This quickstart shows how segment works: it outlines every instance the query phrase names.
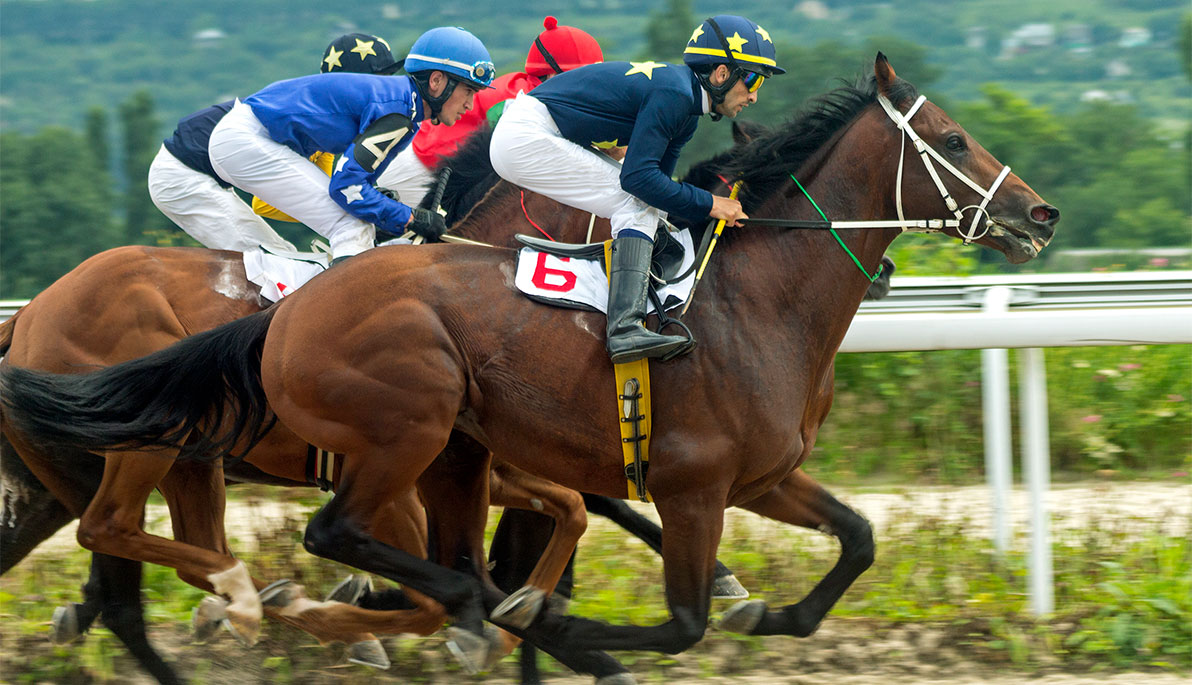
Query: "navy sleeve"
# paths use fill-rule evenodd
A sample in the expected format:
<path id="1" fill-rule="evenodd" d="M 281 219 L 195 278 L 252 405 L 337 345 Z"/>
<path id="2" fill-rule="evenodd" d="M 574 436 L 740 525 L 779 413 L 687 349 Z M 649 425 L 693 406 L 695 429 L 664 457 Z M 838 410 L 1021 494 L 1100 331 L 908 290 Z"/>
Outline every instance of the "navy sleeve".
<path id="1" fill-rule="evenodd" d="M 652 94 L 638 113 L 620 177 L 622 189 L 647 203 L 664 211 L 696 221 L 706 219 L 712 207 L 712 194 L 691 185 L 674 181 L 671 177 L 682 146 L 691 138 L 694 129 L 689 125 L 691 118 L 689 96 L 669 91 L 661 90 Z"/>
<path id="2" fill-rule="evenodd" d="M 407 114 L 371 109 L 362 116 L 362 132 L 345 151 L 331 177 L 328 191 L 331 197 L 348 213 L 385 231 L 400 234 L 410 219 L 411 207 L 380 194 L 373 186 L 373 182 L 400 150 L 408 146 L 417 130 Z"/>

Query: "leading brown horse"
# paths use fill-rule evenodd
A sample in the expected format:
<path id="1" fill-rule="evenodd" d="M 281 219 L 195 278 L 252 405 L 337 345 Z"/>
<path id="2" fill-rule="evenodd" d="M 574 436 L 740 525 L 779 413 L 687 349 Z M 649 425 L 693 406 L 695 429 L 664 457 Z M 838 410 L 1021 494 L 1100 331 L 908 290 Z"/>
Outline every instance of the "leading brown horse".
<path id="1" fill-rule="evenodd" d="M 314 445 L 347 454 L 338 493 L 307 527 L 308 550 L 390 578 L 442 602 L 465 628 L 479 633 L 475 597 L 489 610 L 504 596 L 467 575 L 426 562 L 377 525 L 375 511 L 410 503 L 417 481 L 457 429 L 522 468 L 562 484 L 616 497 L 624 493 L 616 416 L 610 403 L 603 412 L 587 396 L 613 384 L 597 316 L 543 308 L 521 297 L 511 286 L 512 256 L 493 249 L 430 246 L 419 250 L 383 249 L 366 253 L 316 279 L 278 307 L 194 337 L 149 357 L 89 375 L 52 377 L 7 367 L 0 376 L 6 415 L 26 434 L 51 443 L 97 447 L 157 447 L 198 459 L 229 452 L 261 432 L 270 404 L 282 422 Z M 665 528 L 681 532 L 662 541 L 671 621 L 652 627 L 611 626 L 576 617 L 541 616 L 524 632 L 546 646 L 682 651 L 704 635 L 714 559 L 726 506 L 742 506 L 785 523 L 806 520 L 806 501 L 793 496 L 805 478 L 799 470 L 830 407 L 832 360 L 869 282 L 826 234 L 757 227 L 736 231 L 712 262 L 688 322 L 700 343 L 690 355 L 654 368 L 655 435 L 648 483 Z M 752 215 L 817 220 L 795 178 L 832 218 L 909 222 L 945 215 L 939 190 L 989 219 L 977 236 L 975 219 L 966 238 L 1003 252 L 1015 264 L 1033 258 L 1051 239 L 1059 213 L 996 161 L 940 109 L 922 103 L 879 54 L 869 88 L 836 90 L 808 115 L 735 155 L 725 171 L 745 181 L 745 209 Z M 775 612 L 754 601 L 729 611 L 725 626 L 754 634 L 808 635 L 860 571 L 843 567 L 844 558 L 803 601 Z M 861 270 L 873 271 L 899 228 L 841 231 Z M 915 108 L 913 127 L 936 159 L 965 177 L 938 181 L 901 142 L 909 133 L 901 114 Z M 487 479 L 486 460 L 456 469 L 456 487 Z M 456 505 L 474 507 L 472 537 L 478 540 L 487 502 L 479 496 Z M 378 613 L 368 627 L 383 631 L 391 617 Z M 872 541 L 853 553 L 867 564 Z"/>

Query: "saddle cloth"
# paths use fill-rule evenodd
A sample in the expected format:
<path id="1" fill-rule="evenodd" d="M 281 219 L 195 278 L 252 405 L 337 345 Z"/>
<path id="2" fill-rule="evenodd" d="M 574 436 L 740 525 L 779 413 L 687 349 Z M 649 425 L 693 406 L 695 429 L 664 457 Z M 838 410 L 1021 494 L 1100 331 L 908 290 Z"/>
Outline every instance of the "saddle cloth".
<path id="1" fill-rule="evenodd" d="M 516 287 L 529 298 L 549 305 L 607 313 L 608 281 L 601 260 L 583 260 L 558 257 L 524 247 L 519 251 L 515 280 Z M 659 287 L 657 291 L 665 309 L 669 310 L 683 304 L 691 292 L 695 278 L 694 271 L 680 282 Z M 670 235 L 683 246 L 683 261 L 677 273 L 684 273 L 695 261 L 693 241 L 689 231 L 684 230 Z M 648 304 L 647 314 L 654 311 L 653 304 Z"/>
<path id="2" fill-rule="evenodd" d="M 261 296 L 272 302 L 276 302 L 288 295 L 315 276 L 328 268 L 330 258 L 326 252 L 275 252 L 259 247 L 243 252 L 243 262 L 248 280 L 261 288 Z M 379 246 L 395 244 L 411 244 L 409 240 L 398 238 L 380 244 Z"/>

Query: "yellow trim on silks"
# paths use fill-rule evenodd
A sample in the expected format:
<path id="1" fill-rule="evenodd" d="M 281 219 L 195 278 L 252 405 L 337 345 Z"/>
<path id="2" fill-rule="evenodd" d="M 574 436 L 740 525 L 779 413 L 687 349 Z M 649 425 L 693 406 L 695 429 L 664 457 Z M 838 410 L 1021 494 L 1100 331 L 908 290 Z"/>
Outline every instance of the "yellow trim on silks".
<path id="1" fill-rule="evenodd" d="M 652 417 L 650 401 L 649 362 L 648 357 L 640 360 L 614 365 L 616 388 L 614 395 L 617 402 L 617 416 L 620 432 L 624 466 L 628 468 L 636 462 L 637 449 L 640 449 L 642 468 L 648 464 L 650 439 L 652 431 Z M 621 420 L 629 417 L 626 411 L 630 402 L 621 399 L 627 384 L 631 379 L 637 379 L 641 398 L 637 406 L 638 415 L 643 416 L 640 422 Z M 642 501 L 653 501 L 649 492 L 639 494 L 635 482 L 627 477 L 627 495 L 629 499 L 638 499 Z M 606 279 L 610 277 L 612 240 L 608 240 L 603 242 L 604 250 L 604 264 Z M 635 430 L 640 431 L 640 435 L 644 436 L 643 440 L 635 440 Z"/>
<path id="2" fill-rule="evenodd" d="M 776 66 L 776 61 L 773 59 L 732 51 L 732 59 L 761 64 L 768 66 Z M 723 48 L 707 48 L 690 46 L 685 49 L 685 53 L 719 56 L 725 56 L 725 52 Z"/>

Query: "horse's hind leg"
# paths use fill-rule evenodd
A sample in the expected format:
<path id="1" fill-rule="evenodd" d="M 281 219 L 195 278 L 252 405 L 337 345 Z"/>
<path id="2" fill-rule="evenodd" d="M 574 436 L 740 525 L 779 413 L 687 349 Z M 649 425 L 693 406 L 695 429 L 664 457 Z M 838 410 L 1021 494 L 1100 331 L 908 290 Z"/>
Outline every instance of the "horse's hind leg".
<path id="1" fill-rule="evenodd" d="M 174 451 L 125 453 L 112 452 L 107 455 L 103 477 L 99 490 L 81 518 L 78 533 L 79 543 L 89 550 L 175 568 L 182 577 L 190 579 L 197 586 L 230 596 L 231 602 L 227 608 L 227 620 L 241 639 L 252 644 L 259 633 L 261 605 L 244 564 L 225 554 L 146 533 L 141 526 L 141 518 L 148 496 L 169 471 L 174 462 Z"/>
<path id="2" fill-rule="evenodd" d="M 172 668 L 153 648 L 147 639 L 140 593 L 142 574 L 142 563 L 108 555 L 93 554 L 92 567 L 92 578 L 98 580 L 102 623 L 117 636 L 143 668 L 164 685 L 182 683 Z"/>
<path id="3" fill-rule="evenodd" d="M 207 549 L 231 557 L 232 553 L 227 543 L 224 525 L 226 499 L 223 472 L 219 464 L 192 462 L 176 462 L 158 485 L 169 507 L 175 540 Z M 380 648 L 374 635 L 340 631 L 322 622 L 313 622 L 285 614 L 276 601 L 267 603 L 262 607 L 265 615 L 309 633 L 323 644 L 339 640 L 348 644 L 350 653 L 363 651 L 374 652 Z M 179 578 L 202 589 L 209 589 L 209 583 L 204 579 L 179 570 Z M 301 586 L 289 585 L 284 588 L 290 599 L 299 596 L 302 591 Z M 267 587 L 266 583 L 253 577 L 252 582 L 255 589 L 261 590 Z M 209 626 L 195 625 L 200 634 Z"/>
<path id="4" fill-rule="evenodd" d="M 841 554 L 836 564 L 804 600 L 777 611 L 768 611 L 764 602 L 757 600 L 739 603 L 726 614 L 719 627 L 724 630 L 757 635 L 782 634 L 804 637 L 814 632 L 827 613 L 859 575 L 872 565 L 874 557 L 874 543 L 871 526 L 862 516 L 837 500 L 801 469 L 796 469 L 788 478 L 761 497 L 741 507 L 775 520 L 826 532 L 837 537 L 841 545 Z"/>

